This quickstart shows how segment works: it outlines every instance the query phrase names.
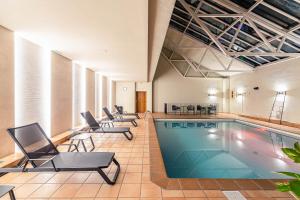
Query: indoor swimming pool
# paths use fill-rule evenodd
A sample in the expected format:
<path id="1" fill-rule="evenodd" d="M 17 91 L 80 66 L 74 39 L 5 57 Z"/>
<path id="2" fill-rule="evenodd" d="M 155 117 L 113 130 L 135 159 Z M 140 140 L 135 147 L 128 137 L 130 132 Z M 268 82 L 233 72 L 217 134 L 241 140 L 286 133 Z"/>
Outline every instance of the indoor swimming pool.
<path id="1" fill-rule="evenodd" d="M 295 142 L 300 141 L 300 138 L 291 134 L 240 121 L 230 120 L 198 121 L 200 120 L 156 120 L 155 123 L 161 150 L 167 174 L 169 178 L 207 178 L 242 179 L 281 179 L 288 178 L 274 172 L 283 171 L 300 172 L 300 168 L 282 153 L 281 147 L 292 147 Z"/>

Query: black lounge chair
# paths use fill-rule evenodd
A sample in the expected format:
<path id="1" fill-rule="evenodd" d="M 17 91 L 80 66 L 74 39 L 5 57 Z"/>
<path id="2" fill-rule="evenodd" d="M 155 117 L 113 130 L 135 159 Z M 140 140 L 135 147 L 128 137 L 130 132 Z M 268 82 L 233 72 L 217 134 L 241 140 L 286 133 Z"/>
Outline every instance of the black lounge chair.
<path id="1" fill-rule="evenodd" d="M 114 106 L 116 110 L 119 115 L 128 116 L 134 116 L 138 119 L 140 119 L 140 115 L 139 117 L 138 113 L 128 113 L 124 111 L 122 106 L 114 105 Z"/>
<path id="2" fill-rule="evenodd" d="M 34 123 L 25 126 L 14 128 L 7 129 L 9 134 L 19 147 L 25 156 L 19 163 L 17 167 L 13 168 L 0 168 L 0 173 L 19 172 L 43 172 L 52 171 L 56 172 L 65 171 L 95 171 L 99 173 L 107 183 L 111 185 L 115 184 L 119 174 L 120 170 L 120 165 L 114 157 L 115 153 L 111 152 L 59 152 L 54 144 L 50 140 L 42 129 L 38 123 Z M 103 169 L 108 168 L 113 162 L 117 167 L 114 177 L 111 180 L 103 171 Z M 29 163 L 33 167 L 27 167 Z M 73 146 L 78 150 L 76 145 Z"/>
<path id="3" fill-rule="evenodd" d="M 14 186 L 6 185 L 0 185 L 0 198 L 6 195 L 7 194 L 9 194 L 11 200 L 15 200 L 16 199 L 14 193 L 13 189 L 15 188 Z"/>
<path id="4" fill-rule="evenodd" d="M 105 127 L 99 124 L 93 116 L 89 111 L 85 112 L 82 112 L 81 114 L 84 119 L 85 119 L 89 126 L 89 128 L 88 132 L 101 133 L 120 133 L 124 135 L 128 140 L 132 140 L 133 139 L 133 135 L 131 132 L 129 127 Z"/>
<path id="5" fill-rule="evenodd" d="M 103 109 L 103 110 L 110 121 L 111 120 L 113 122 L 126 122 L 130 123 L 136 127 L 137 127 L 137 122 L 136 124 L 135 118 L 125 118 L 119 117 L 121 118 L 115 118 L 105 106 Z"/>

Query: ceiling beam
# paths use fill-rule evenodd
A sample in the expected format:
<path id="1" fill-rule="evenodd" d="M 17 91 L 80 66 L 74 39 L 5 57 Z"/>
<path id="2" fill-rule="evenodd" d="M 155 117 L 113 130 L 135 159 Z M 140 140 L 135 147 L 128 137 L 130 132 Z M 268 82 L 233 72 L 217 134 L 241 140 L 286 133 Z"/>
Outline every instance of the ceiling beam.
<path id="1" fill-rule="evenodd" d="M 248 13 L 249 18 L 256 23 L 278 34 L 282 36 L 286 34 L 288 35 L 287 36 L 287 38 L 297 43 L 300 43 L 300 37 L 298 37 L 289 33 L 288 34 L 286 33 L 289 31 L 284 28 L 262 17 L 254 13 Z M 217 3 L 237 13 L 243 13 L 247 12 L 247 10 L 234 3 L 227 0 L 213 0 Z"/>
<path id="2" fill-rule="evenodd" d="M 217 18 L 215 17 L 222 18 L 239 18 L 244 16 L 241 14 L 198 14 L 198 17 L 205 18 Z"/>
<path id="3" fill-rule="evenodd" d="M 251 18 L 250 20 L 249 14 L 244 14 L 245 17 L 248 22 L 258 35 L 263 41 L 265 44 L 270 50 L 271 51 L 273 52 L 275 49 L 269 42 L 266 38 L 257 27 L 253 21 L 252 20 Z"/>
<path id="4" fill-rule="evenodd" d="M 184 0 L 179 0 L 179 1 L 182 5 L 188 12 L 196 22 L 206 33 L 210 38 L 218 47 L 223 54 L 226 55 L 227 55 L 227 53 L 223 46 L 222 45 L 218 40 L 210 31 L 202 21 L 203 20 L 200 20 L 190 7 Z"/>
<path id="5" fill-rule="evenodd" d="M 241 27 L 242 27 L 245 20 L 245 18 L 243 18 L 238 27 L 238 29 L 237 29 L 233 38 L 229 45 L 228 50 L 229 52 L 231 50 L 232 46 L 234 43 L 241 29 Z"/>
<path id="6" fill-rule="evenodd" d="M 287 56 L 294 57 L 299 57 L 300 55 L 300 53 L 286 53 L 270 52 L 229 52 L 228 54 L 231 56 L 270 56 L 287 57 Z"/>

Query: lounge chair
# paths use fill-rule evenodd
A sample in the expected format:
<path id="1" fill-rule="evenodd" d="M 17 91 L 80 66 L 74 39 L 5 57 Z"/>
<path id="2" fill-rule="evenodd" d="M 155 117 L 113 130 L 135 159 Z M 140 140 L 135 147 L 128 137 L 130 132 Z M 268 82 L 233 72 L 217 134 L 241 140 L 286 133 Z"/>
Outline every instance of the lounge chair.
<path id="1" fill-rule="evenodd" d="M 115 153 L 111 152 L 59 152 L 54 144 L 52 143 L 38 123 L 34 123 L 25 126 L 14 128 L 7 129 L 9 134 L 19 147 L 25 156 L 20 162 L 17 167 L 13 168 L 0 168 L 0 173 L 19 172 L 45 172 L 52 171 L 56 172 L 65 171 L 94 171 L 98 172 L 107 183 L 111 185 L 115 184 L 119 174 L 120 170 L 120 165 L 114 157 Z M 110 167 L 113 162 L 117 167 L 114 177 L 111 179 L 104 173 L 103 169 Z M 33 167 L 27 167 L 29 163 Z"/>
<path id="2" fill-rule="evenodd" d="M 0 185 L 0 198 L 6 195 L 7 194 L 9 194 L 11 200 L 15 200 L 16 199 L 14 193 L 13 189 L 15 188 L 14 186 L 6 185 Z"/>
<path id="3" fill-rule="evenodd" d="M 133 139 L 133 135 L 131 132 L 129 127 L 105 127 L 99 124 L 93 116 L 89 111 L 85 112 L 82 112 L 81 114 L 84 119 L 85 119 L 89 126 L 89 128 L 88 132 L 101 133 L 120 133 L 124 135 L 128 140 L 132 140 Z"/>
<path id="4" fill-rule="evenodd" d="M 103 110 L 110 121 L 111 120 L 113 122 L 126 122 L 130 123 L 136 127 L 137 127 L 137 122 L 136 124 L 135 118 L 125 118 L 119 117 L 121 118 L 115 118 L 105 106 L 103 109 Z"/>
<path id="5" fill-rule="evenodd" d="M 123 112 L 123 107 L 121 106 L 114 105 L 114 106 L 116 110 L 119 115 L 128 116 L 134 116 L 138 119 L 140 119 L 139 115 L 137 114 L 139 113 L 128 113 L 124 111 Z"/>

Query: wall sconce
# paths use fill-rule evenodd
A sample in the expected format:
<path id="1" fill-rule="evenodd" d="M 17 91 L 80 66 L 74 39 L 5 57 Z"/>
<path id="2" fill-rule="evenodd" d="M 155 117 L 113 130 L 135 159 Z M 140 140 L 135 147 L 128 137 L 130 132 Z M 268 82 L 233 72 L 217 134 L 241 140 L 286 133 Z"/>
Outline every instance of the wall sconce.
<path id="1" fill-rule="evenodd" d="M 212 97 L 212 98 L 216 97 L 217 91 L 216 89 L 210 89 L 208 92 L 208 97 Z"/>
<path id="2" fill-rule="evenodd" d="M 246 93 L 237 93 L 236 96 L 238 97 L 245 96 Z"/>
<path id="3" fill-rule="evenodd" d="M 127 87 L 123 87 L 123 91 L 127 91 Z"/>

